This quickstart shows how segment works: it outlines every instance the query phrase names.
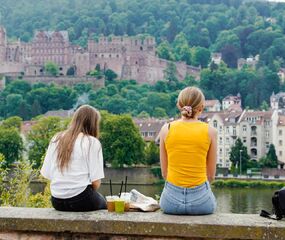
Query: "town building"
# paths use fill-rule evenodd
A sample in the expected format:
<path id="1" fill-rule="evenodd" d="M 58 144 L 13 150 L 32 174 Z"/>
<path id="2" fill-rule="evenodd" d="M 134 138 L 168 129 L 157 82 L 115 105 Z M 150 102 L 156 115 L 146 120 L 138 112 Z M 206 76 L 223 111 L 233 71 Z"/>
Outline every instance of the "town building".
<path id="1" fill-rule="evenodd" d="M 241 110 L 241 96 L 238 92 L 237 96 L 229 95 L 225 97 L 222 101 L 222 110 L 226 110 L 230 109 L 234 110 L 238 111 L 236 110 Z"/>
<path id="2" fill-rule="evenodd" d="M 258 161 L 261 157 L 265 156 L 269 148 L 269 146 L 273 141 L 273 128 L 274 124 L 273 117 L 273 111 L 259 111 L 245 110 L 241 116 L 238 122 L 239 126 L 239 130 L 238 137 L 242 140 L 243 144 L 247 147 L 248 153 L 251 159 Z"/>
<path id="3" fill-rule="evenodd" d="M 205 106 L 204 111 L 207 112 L 217 112 L 221 110 L 221 104 L 219 100 L 206 100 L 205 102 Z"/>
<path id="4" fill-rule="evenodd" d="M 85 76 L 89 71 L 94 70 L 97 65 L 102 70 L 112 69 L 117 74 L 119 79 L 135 79 L 139 83 L 148 83 L 152 84 L 159 80 L 163 80 L 165 70 L 171 62 L 160 58 L 156 54 L 156 43 L 154 37 L 123 37 L 119 36 L 109 37 L 101 37 L 96 41 L 89 38 L 86 50 L 69 42 L 68 31 L 36 31 L 32 41 L 27 43 L 18 40 L 15 42 L 7 42 L 6 29 L 0 26 L 0 73 L 15 76 L 13 75 L 30 76 L 40 76 L 45 75 L 44 66 L 47 62 L 53 62 L 57 64 L 59 68 L 59 75 L 65 76 L 66 75 Z M 174 62 L 177 70 L 177 76 L 179 80 L 182 80 L 188 75 L 194 76 L 197 80 L 200 76 L 200 68 L 187 65 L 185 62 Z"/>
<path id="5" fill-rule="evenodd" d="M 256 69 L 256 66 L 259 60 L 259 55 L 254 56 L 256 57 L 249 57 L 245 59 L 243 58 L 239 58 L 238 61 L 237 66 L 239 70 L 243 68 L 243 66 L 245 66 L 249 67 L 253 69 Z"/>
<path id="6" fill-rule="evenodd" d="M 278 120 L 276 128 L 276 134 L 274 140 L 273 138 L 277 157 L 278 157 L 279 163 L 281 163 L 284 167 L 285 161 L 285 115 L 279 115 L 278 118 Z"/>
<path id="7" fill-rule="evenodd" d="M 285 92 L 281 92 L 277 94 L 272 93 L 271 97 L 270 98 L 270 103 L 271 109 L 276 110 L 280 110 L 285 109 Z"/>
<path id="8" fill-rule="evenodd" d="M 217 166 L 224 168 L 231 168 L 230 154 L 231 148 L 235 143 L 238 136 L 239 129 L 238 121 L 242 113 L 243 112 L 230 112 L 224 111 L 226 112 L 205 112 L 200 116 L 200 120 L 206 122 L 211 126 L 217 129 Z"/>
<path id="9" fill-rule="evenodd" d="M 211 58 L 211 62 L 216 63 L 214 64 L 220 65 L 222 60 L 222 54 L 217 52 L 213 53 L 212 52 Z"/>
<path id="10" fill-rule="evenodd" d="M 147 142 L 153 141 L 154 142 L 157 144 L 159 143 L 159 134 L 162 127 L 162 126 L 168 122 L 170 121 L 168 120 L 155 119 L 153 118 L 141 119 L 135 118 L 133 120 L 137 127 L 138 127 L 142 137 Z"/>

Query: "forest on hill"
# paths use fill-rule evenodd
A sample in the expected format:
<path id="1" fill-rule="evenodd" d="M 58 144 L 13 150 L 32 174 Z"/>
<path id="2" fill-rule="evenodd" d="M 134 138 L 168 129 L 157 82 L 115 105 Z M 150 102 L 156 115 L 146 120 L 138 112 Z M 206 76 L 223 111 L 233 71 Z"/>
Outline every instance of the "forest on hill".
<path id="1" fill-rule="evenodd" d="M 13 0 L 5 1 L 1 0 L 0 12 L 1 24 L 6 27 L 9 37 L 16 39 L 20 37 L 24 42 L 32 39 L 35 30 L 67 30 L 73 43 L 85 46 L 89 37 L 95 38 L 101 35 L 129 35 L 148 34 L 154 36 L 158 44 L 163 44 L 159 52 L 163 58 L 177 60 L 187 60 L 190 65 L 192 60 L 187 56 L 183 56 L 182 51 L 191 54 L 191 48 L 200 47 L 208 49 L 212 52 L 222 52 L 224 60 L 229 67 L 236 67 L 236 58 L 253 56 L 260 54 L 262 63 L 266 65 L 278 64 L 284 67 L 285 49 L 284 45 L 285 37 L 285 3 L 270 3 L 266 1 L 220 0 L 88 0 Z M 182 36 L 186 38 L 183 47 L 177 48 L 176 42 L 180 40 Z"/>
<path id="2" fill-rule="evenodd" d="M 265 1 L 225 0 L 65 0 L 12 0 L 6 1 L 0 0 L 0 13 L 1 25 L 5 26 L 10 40 L 20 38 L 24 41 L 31 41 L 35 30 L 67 30 L 71 41 L 75 44 L 85 46 L 88 38 L 96 38 L 102 35 L 142 35 L 151 35 L 155 37 L 158 45 L 157 52 L 160 57 L 175 61 L 185 61 L 189 64 L 202 67 L 200 82 L 196 82 L 189 76 L 182 82 L 178 82 L 175 76 L 176 69 L 169 70 L 167 75 L 153 86 L 138 85 L 133 81 L 127 82 L 106 81 L 106 88 L 95 91 L 79 86 L 71 88 L 65 87 L 47 86 L 40 84 L 32 86 L 20 82 L 10 85 L 0 95 L 0 119 L 15 115 L 28 119 L 52 109 L 69 109 L 75 104 L 76 100 L 84 91 L 89 93 L 90 104 L 113 113 L 129 113 L 135 116 L 171 117 L 177 113 L 175 107 L 175 100 L 179 91 L 187 85 L 196 85 L 204 91 L 207 99 L 221 99 L 230 94 L 241 94 L 243 107 L 248 107 L 254 109 L 267 109 L 272 92 L 285 91 L 285 83 L 280 81 L 277 73 L 280 68 L 285 67 L 285 3 L 270 3 Z M 248 57 L 260 54 L 259 62 L 255 69 L 246 66 L 241 69 L 236 69 L 237 59 L 241 57 Z M 220 65 L 210 64 L 210 57 L 212 52 L 221 52 L 225 63 Z"/>

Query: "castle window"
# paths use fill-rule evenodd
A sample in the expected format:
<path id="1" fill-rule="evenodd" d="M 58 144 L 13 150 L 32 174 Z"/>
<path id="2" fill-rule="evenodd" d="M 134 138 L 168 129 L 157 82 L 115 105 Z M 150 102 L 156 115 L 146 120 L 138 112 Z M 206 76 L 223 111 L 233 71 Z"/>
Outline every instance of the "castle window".
<path id="1" fill-rule="evenodd" d="M 97 54 L 95 54 L 95 58 L 97 58 Z"/>
<path id="2" fill-rule="evenodd" d="M 116 57 L 119 58 L 119 55 L 117 53 Z"/>
<path id="3" fill-rule="evenodd" d="M 140 50 L 143 51 L 143 47 L 141 45 Z"/>
<path id="4" fill-rule="evenodd" d="M 137 60 L 135 63 L 136 64 L 138 64 Z"/>
<path id="5" fill-rule="evenodd" d="M 110 58 L 113 56 L 110 54 L 109 57 Z"/>
<path id="6" fill-rule="evenodd" d="M 101 57 L 104 58 L 104 54 L 102 54 Z"/>
<path id="7" fill-rule="evenodd" d="M 139 73 L 139 69 L 137 69 L 138 74 Z"/>

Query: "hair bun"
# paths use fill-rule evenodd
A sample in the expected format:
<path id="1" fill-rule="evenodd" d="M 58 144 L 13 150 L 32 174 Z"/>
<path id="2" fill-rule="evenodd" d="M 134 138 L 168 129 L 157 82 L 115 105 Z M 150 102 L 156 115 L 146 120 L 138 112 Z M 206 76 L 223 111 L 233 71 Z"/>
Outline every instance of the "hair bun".
<path id="1" fill-rule="evenodd" d="M 192 107 L 190 106 L 184 106 L 181 111 L 181 114 L 185 117 L 190 118 L 192 115 Z"/>

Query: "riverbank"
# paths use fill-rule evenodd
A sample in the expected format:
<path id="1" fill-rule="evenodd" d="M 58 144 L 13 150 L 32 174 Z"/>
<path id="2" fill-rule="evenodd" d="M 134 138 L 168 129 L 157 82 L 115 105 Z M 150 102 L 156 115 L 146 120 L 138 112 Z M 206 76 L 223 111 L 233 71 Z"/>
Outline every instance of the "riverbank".
<path id="1" fill-rule="evenodd" d="M 281 182 L 272 181 L 264 180 L 256 180 L 238 179 L 230 179 L 226 180 L 217 180 L 212 183 L 212 187 L 213 186 L 216 188 L 222 188 L 226 187 L 231 188 L 276 188 L 274 189 L 279 188 L 285 187 L 285 181 Z"/>

